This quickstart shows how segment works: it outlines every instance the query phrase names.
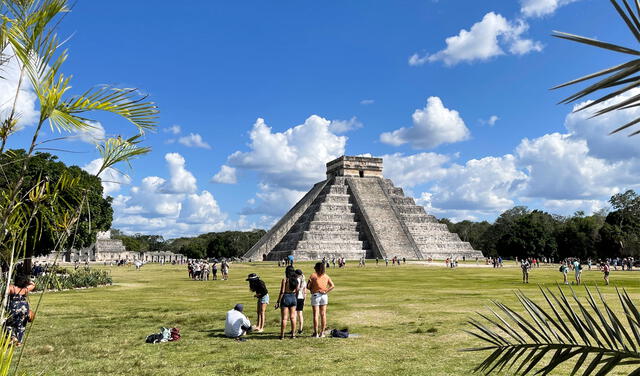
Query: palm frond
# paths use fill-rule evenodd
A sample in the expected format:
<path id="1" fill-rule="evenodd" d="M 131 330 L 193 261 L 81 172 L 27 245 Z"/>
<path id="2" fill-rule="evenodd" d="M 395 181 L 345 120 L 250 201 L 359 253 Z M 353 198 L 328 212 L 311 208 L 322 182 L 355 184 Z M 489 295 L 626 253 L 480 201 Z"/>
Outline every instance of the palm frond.
<path id="1" fill-rule="evenodd" d="M 600 116 L 618 110 L 623 110 L 640 105 L 640 95 L 634 95 L 629 98 L 617 100 L 615 99 L 635 88 L 640 87 L 640 78 L 637 74 L 640 70 L 640 59 L 634 58 L 633 60 L 587 75 L 553 87 L 552 90 L 588 81 L 597 78 L 598 81 L 575 93 L 563 99 L 560 103 L 572 103 L 598 92 L 616 87 L 620 87 L 580 107 L 573 111 L 581 111 L 599 106 L 593 116 Z M 636 40 L 640 44 L 640 3 L 635 0 L 635 10 L 630 6 L 627 0 L 610 0 L 617 13 Z M 640 56 L 640 52 L 636 49 L 563 32 L 554 31 L 552 36 L 620 53 L 636 56 Z M 610 132 L 611 135 L 640 123 L 640 118 L 628 122 Z M 637 131 L 629 134 L 630 137 L 640 132 Z"/>
<path id="2" fill-rule="evenodd" d="M 486 357 L 473 371 L 488 374 L 499 372 L 506 368 L 510 374 L 526 375 L 532 373 L 546 375 L 561 365 L 575 359 L 572 375 L 604 375 L 617 367 L 624 365 L 640 365 L 640 313 L 638 309 L 625 290 L 616 290 L 624 316 L 616 313 L 597 289 L 597 299 L 586 286 L 586 303 L 571 290 L 570 300 L 558 285 L 558 292 L 554 293 L 548 288 L 540 288 L 546 307 L 535 302 L 520 292 L 515 293 L 524 311 L 523 315 L 499 302 L 493 302 L 503 316 L 491 309 L 491 315 L 479 314 L 480 320 L 470 319 L 469 323 L 474 329 L 466 332 L 487 343 L 481 347 L 466 349 L 466 351 L 491 351 Z M 640 366 L 634 372 L 640 372 Z"/>
<path id="3" fill-rule="evenodd" d="M 104 171 L 109 168 L 112 168 L 116 163 L 124 162 L 130 165 L 130 161 L 135 157 L 146 154 L 152 150 L 148 147 L 140 147 L 138 143 L 142 142 L 140 133 L 138 135 L 125 139 L 121 137 L 109 138 L 105 140 L 103 144 L 97 146 L 99 152 L 102 158 L 102 164 L 95 175 L 98 176 Z"/>

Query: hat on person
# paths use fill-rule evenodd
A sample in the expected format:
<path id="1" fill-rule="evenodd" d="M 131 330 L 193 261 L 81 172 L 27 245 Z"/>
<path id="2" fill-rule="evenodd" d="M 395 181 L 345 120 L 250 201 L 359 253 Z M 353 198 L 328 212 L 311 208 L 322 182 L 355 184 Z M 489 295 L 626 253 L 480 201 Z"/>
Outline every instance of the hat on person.
<path id="1" fill-rule="evenodd" d="M 296 275 L 303 275 L 303 273 L 301 269 L 296 269 L 295 272 Z"/>
<path id="2" fill-rule="evenodd" d="M 239 303 L 235 305 L 234 310 L 241 312 L 243 312 L 243 304 L 242 304 Z"/>
<path id="3" fill-rule="evenodd" d="M 254 280 L 255 279 L 259 279 L 259 276 L 255 273 L 250 273 L 247 277 L 246 281 Z"/>

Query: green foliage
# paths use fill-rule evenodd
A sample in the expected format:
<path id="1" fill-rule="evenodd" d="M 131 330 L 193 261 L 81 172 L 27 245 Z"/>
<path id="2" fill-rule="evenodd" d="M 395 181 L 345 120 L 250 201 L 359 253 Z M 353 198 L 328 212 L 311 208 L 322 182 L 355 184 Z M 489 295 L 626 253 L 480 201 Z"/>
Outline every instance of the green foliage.
<path id="1" fill-rule="evenodd" d="M 25 179 L 19 194 L 24 197 L 29 197 L 30 187 L 38 186 L 39 182 L 55 182 L 65 175 L 77 180 L 77 184 L 70 185 L 56 191 L 57 198 L 69 211 L 83 204 L 87 210 L 82 211 L 73 235 L 65 240 L 60 246 L 67 248 L 74 246 L 78 248 L 90 246 L 95 241 L 97 232 L 109 229 L 112 219 L 113 211 L 111 207 L 111 198 L 103 198 L 102 194 L 103 190 L 100 178 L 90 174 L 76 166 L 67 167 L 64 163 L 58 161 L 56 156 L 46 153 L 37 153 L 28 159 L 25 150 L 8 150 L 0 155 L 0 166 L 2 166 L 3 177 L 0 181 L 0 190 L 9 190 L 12 182 L 16 181 L 20 175 Z M 26 250 L 26 256 L 37 256 L 49 254 L 55 248 L 59 238 L 58 233 L 59 229 L 55 226 L 44 226 L 39 229 L 36 223 L 55 223 L 57 212 L 44 209 L 37 211 L 27 233 L 28 243 Z M 22 204 L 34 213 L 39 202 L 27 198 Z M 26 170 L 23 171 L 21 162 L 27 160 Z"/>
<path id="2" fill-rule="evenodd" d="M 616 313 L 598 290 L 598 303 L 586 286 L 586 299 L 580 299 L 572 290 L 572 295 L 569 299 L 558 285 L 559 293 L 555 294 L 547 288 L 540 290 L 548 307 L 543 307 L 520 292 L 516 294 L 524 309 L 524 313 L 519 313 L 499 302 L 494 302 L 498 310 L 491 310 L 491 315 L 480 314 L 481 321 L 471 319 L 468 323 L 476 329 L 467 332 L 487 343 L 485 347 L 473 348 L 467 351 L 492 351 L 475 370 L 487 374 L 498 373 L 504 370 L 510 374 L 526 375 L 537 369 L 536 374 L 548 374 L 566 362 L 574 362 L 573 375 L 583 367 L 582 375 L 606 375 L 618 366 L 634 365 L 635 369 L 630 375 L 640 374 L 640 313 L 632 299 L 626 291 L 617 291 L 621 307 L 625 315 Z"/>
<path id="3" fill-rule="evenodd" d="M 640 85 L 640 78 L 637 74 L 640 69 L 640 51 L 634 49 L 562 32 L 554 32 L 553 36 L 632 56 L 630 61 L 623 63 L 554 87 L 554 89 L 589 81 L 598 77 L 599 80 L 565 99 L 560 103 L 571 103 L 598 92 L 609 91 L 594 101 L 591 101 L 574 111 L 581 111 L 614 98 Z M 613 6 L 636 40 L 636 42 L 640 42 L 640 2 L 635 0 L 635 10 L 630 7 L 627 0 L 622 0 L 620 4 L 617 0 L 610 0 Z M 602 115 L 617 110 L 631 108 L 640 105 L 640 95 L 635 95 L 608 105 L 596 112 L 594 116 Z M 635 125 L 640 122 L 639 117 L 610 132 L 615 133 Z M 637 135 L 640 131 L 635 131 L 629 135 Z"/>
<path id="4" fill-rule="evenodd" d="M 441 219 L 440 223 L 446 224 L 449 230 L 458 234 L 463 241 L 469 241 L 475 249 L 482 250 L 485 256 L 520 257 L 548 257 L 558 260 L 570 257 L 578 257 L 584 260 L 589 259 L 640 256 L 640 196 L 632 190 L 612 196 L 609 202 L 614 210 L 606 214 L 604 210 L 585 217 L 584 212 L 576 212 L 573 216 L 566 218 L 537 210 L 529 211 L 526 207 L 518 206 L 506 211 L 499 216 L 494 223 L 465 221 L 453 223 L 447 219 Z"/>
<path id="5" fill-rule="evenodd" d="M 165 241 L 161 235 L 144 235 L 140 234 L 130 235 L 126 235 L 114 228 L 111 234 L 112 238 L 122 240 L 127 250 L 136 252 L 157 251 L 165 251 L 183 254 L 189 258 L 194 258 L 198 259 L 207 258 L 224 258 L 241 257 L 267 232 L 263 230 L 239 231 L 214 232 L 203 234 L 196 237 L 182 237 Z"/>
<path id="6" fill-rule="evenodd" d="M 80 268 L 76 270 L 69 270 L 61 268 L 56 268 L 51 270 L 45 275 L 38 276 L 35 280 L 36 287 L 36 291 L 51 290 L 65 290 L 77 288 L 95 287 L 112 284 L 112 279 L 110 273 L 104 270 L 89 268 Z"/>

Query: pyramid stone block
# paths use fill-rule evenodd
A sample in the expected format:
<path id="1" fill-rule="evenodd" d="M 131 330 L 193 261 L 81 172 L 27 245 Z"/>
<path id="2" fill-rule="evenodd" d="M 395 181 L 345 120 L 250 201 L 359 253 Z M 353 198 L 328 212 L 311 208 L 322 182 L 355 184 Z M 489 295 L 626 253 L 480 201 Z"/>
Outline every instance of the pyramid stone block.
<path id="1" fill-rule="evenodd" d="M 327 163 L 327 179 L 317 184 L 268 232 L 245 254 L 245 258 L 269 260 L 277 260 L 293 255 L 296 260 L 316 260 L 324 258 L 343 257 L 347 259 L 396 257 L 411 259 L 443 259 L 449 257 L 469 258 L 482 257 L 482 252 L 474 250 L 468 242 L 462 242 L 457 234 L 450 233 L 445 225 L 438 223 L 435 217 L 426 213 L 423 207 L 416 204 L 413 198 L 404 196 L 404 191 L 382 176 L 383 162 L 381 158 L 343 156 Z"/>

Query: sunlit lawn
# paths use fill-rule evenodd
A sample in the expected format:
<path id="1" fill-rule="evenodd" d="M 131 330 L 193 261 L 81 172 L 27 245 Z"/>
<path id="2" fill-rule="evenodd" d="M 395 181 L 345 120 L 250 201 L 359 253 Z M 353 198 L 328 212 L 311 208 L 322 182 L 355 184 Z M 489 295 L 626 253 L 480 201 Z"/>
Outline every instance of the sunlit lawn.
<path id="1" fill-rule="evenodd" d="M 270 306 L 267 312 L 267 326 L 264 333 L 249 336 L 249 341 L 241 343 L 221 337 L 225 314 L 235 303 L 242 302 L 250 319 L 255 320 L 255 301 L 245 281 L 247 273 L 256 272 L 267 282 L 274 303 L 283 269 L 270 263 L 236 264 L 231 265 L 230 280 L 202 282 L 188 280 L 186 266 L 147 265 L 139 272 L 132 267 L 111 267 L 115 286 L 46 294 L 22 359 L 21 370 L 34 375 L 252 375 L 358 374 L 379 375 L 468 375 L 484 354 L 458 351 L 479 344 L 463 331 L 475 311 L 486 312 L 491 299 L 497 299 L 518 308 L 513 292 L 517 288 L 540 300 L 536 284 L 553 284 L 563 278 L 556 267 L 542 267 L 531 272 L 529 285 L 521 285 L 519 268 L 507 267 L 500 269 L 461 267 L 455 270 L 426 265 L 377 266 L 371 261 L 362 269 L 352 262 L 344 269 L 327 270 L 337 287 L 330 296 L 329 327 L 346 328 L 360 337 L 351 339 L 311 338 L 311 307 L 305 308 L 305 336 L 297 339 L 278 340 L 279 313 Z M 183 337 L 179 342 L 152 345 L 144 342 L 147 335 L 158 331 L 161 326 L 179 326 Z M 640 298 L 640 272 L 612 271 L 612 283 L 626 287 L 635 299 Z M 584 282 L 602 285 L 602 272 L 584 271 Z M 611 302 L 615 304 L 613 286 L 601 287 Z M 312 263 L 299 264 L 308 276 L 312 269 Z M 39 295 L 33 295 L 30 300 L 35 303 Z"/>

